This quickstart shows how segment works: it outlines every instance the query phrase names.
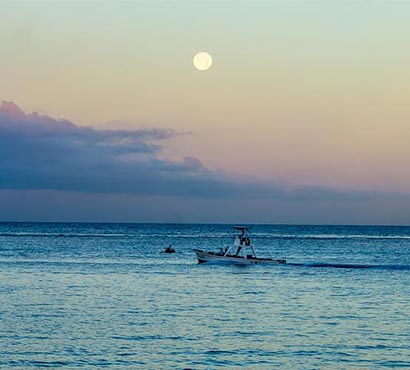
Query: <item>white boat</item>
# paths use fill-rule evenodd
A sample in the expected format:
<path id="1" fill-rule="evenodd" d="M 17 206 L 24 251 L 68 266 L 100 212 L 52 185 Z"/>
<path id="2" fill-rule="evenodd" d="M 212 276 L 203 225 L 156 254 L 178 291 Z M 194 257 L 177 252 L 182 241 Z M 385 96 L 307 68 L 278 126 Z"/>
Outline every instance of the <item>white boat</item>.
<path id="1" fill-rule="evenodd" d="M 255 264 L 285 264 L 287 260 L 282 259 L 261 258 L 257 257 L 249 236 L 250 228 L 242 226 L 235 226 L 235 232 L 233 245 L 225 248 L 220 248 L 219 252 L 209 252 L 197 249 L 194 249 L 199 263 L 211 262 L 216 263 L 222 263 L 242 265 Z"/>

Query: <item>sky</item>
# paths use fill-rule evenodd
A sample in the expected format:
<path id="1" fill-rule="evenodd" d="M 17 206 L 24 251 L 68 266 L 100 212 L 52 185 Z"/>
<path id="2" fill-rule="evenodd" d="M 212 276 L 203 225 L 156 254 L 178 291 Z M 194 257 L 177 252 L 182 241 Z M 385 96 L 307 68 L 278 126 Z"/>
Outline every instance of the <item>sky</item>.
<path id="1" fill-rule="evenodd" d="M 175 222 L 389 224 L 410 224 L 410 112 L 408 105 L 410 98 L 410 2 L 398 1 L 224 1 L 138 1 L 126 2 L 0 1 L 0 174 L 0 220 L 57 221 Z M 207 71 L 195 70 L 192 57 L 199 51 L 207 51 L 213 57 L 213 66 Z"/>

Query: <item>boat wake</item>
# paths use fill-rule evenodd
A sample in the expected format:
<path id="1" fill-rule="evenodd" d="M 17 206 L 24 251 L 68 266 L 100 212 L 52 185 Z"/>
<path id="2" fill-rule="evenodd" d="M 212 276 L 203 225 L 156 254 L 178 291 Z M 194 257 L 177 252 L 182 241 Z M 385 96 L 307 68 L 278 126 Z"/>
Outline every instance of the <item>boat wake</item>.
<path id="1" fill-rule="evenodd" d="M 353 239 L 386 240 L 406 240 L 410 239 L 410 235 L 377 235 L 355 234 L 294 234 L 259 234 L 255 233 L 255 236 L 261 239 L 302 239 L 313 240 L 320 239 L 318 240 L 347 239 Z"/>
<path id="2" fill-rule="evenodd" d="M 366 264 L 355 264 L 333 263 L 315 262 L 313 263 L 287 263 L 287 265 L 292 266 L 302 267 L 323 268 L 328 268 L 351 269 L 370 269 L 391 270 L 405 270 L 410 271 L 410 265 L 388 265 Z"/>

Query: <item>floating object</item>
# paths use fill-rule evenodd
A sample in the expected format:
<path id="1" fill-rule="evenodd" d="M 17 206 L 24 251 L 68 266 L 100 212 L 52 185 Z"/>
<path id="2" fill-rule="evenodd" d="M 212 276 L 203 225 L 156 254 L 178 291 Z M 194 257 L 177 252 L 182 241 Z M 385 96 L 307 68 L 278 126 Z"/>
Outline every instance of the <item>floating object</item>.
<path id="1" fill-rule="evenodd" d="M 257 257 L 249 236 L 250 228 L 242 226 L 235 226 L 234 242 L 232 246 L 227 247 L 224 249 L 220 248 L 219 252 L 209 252 L 197 249 L 194 249 L 198 259 L 198 263 L 210 262 L 217 263 L 222 263 L 242 265 L 255 264 L 286 264 L 286 260 L 284 259 L 261 258 Z"/>
<path id="2" fill-rule="evenodd" d="M 165 253 L 169 254 L 174 253 L 176 252 L 174 248 L 170 245 L 162 252 Z"/>

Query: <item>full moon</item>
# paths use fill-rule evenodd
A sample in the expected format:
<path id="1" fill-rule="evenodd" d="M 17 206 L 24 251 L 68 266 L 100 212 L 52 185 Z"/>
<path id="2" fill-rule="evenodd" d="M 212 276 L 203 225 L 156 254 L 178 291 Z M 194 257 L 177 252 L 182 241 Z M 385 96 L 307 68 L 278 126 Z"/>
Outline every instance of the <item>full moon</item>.
<path id="1" fill-rule="evenodd" d="M 204 52 L 199 52 L 194 56 L 193 61 L 194 66 L 199 70 L 203 71 L 207 70 L 211 67 L 212 63 L 212 58 L 208 53 Z"/>

